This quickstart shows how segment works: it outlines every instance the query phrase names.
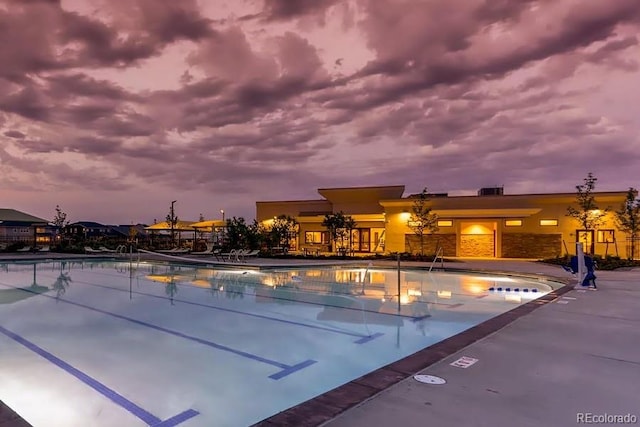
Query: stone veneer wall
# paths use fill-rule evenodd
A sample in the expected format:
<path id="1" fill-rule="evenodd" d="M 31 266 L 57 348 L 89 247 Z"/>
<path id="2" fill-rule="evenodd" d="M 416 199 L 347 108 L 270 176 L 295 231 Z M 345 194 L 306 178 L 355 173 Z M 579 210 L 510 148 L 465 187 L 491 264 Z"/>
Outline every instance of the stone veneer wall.
<path id="1" fill-rule="evenodd" d="M 562 234 L 545 234 L 523 233 L 504 233 L 502 236 L 502 257 L 507 258 L 537 258 L 541 259 L 548 258 L 553 258 L 562 254 Z"/>
<path id="2" fill-rule="evenodd" d="M 452 233 L 453 234 L 427 234 L 423 235 L 423 253 L 426 255 L 432 255 L 436 253 L 438 243 L 443 249 L 443 256 L 456 256 L 456 234 Z M 409 253 L 420 254 L 420 237 L 414 234 L 405 234 L 405 252 Z"/>
<path id="3" fill-rule="evenodd" d="M 494 234 L 462 234 L 461 239 L 459 255 L 461 257 L 494 257 Z"/>

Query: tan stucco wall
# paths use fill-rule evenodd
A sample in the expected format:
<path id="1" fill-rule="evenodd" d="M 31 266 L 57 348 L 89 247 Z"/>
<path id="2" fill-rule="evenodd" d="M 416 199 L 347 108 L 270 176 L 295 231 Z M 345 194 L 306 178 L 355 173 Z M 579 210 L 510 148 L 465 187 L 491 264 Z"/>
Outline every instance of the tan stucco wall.
<path id="1" fill-rule="evenodd" d="M 331 211 L 332 207 L 328 201 L 318 200 L 313 201 L 294 201 L 272 202 L 256 202 L 256 219 L 259 221 L 267 220 L 280 215 L 288 215 L 292 217 L 296 217 L 304 212 L 314 212 Z"/>
<path id="2" fill-rule="evenodd" d="M 575 195 L 564 195 L 477 196 L 431 199 L 430 204 L 434 212 L 456 210 L 456 214 L 465 217 L 454 217 L 440 214 L 439 219 L 453 221 L 453 227 L 441 227 L 438 233 L 456 232 L 457 236 L 457 256 L 464 256 L 461 252 L 461 235 L 464 224 L 474 223 L 483 224 L 494 221 L 496 225 L 496 255 L 502 258 L 502 233 L 542 234 L 560 236 L 560 242 L 564 241 L 561 253 L 565 252 L 565 244 L 570 254 L 575 252 L 576 230 L 581 228 L 573 218 L 566 216 L 568 206 L 575 202 Z M 386 250 L 390 252 L 404 251 L 406 247 L 405 236 L 414 233 L 406 223 L 414 201 L 407 199 L 381 203 L 385 206 L 387 222 Z M 607 208 L 611 209 L 599 230 L 614 229 L 617 241 L 617 254 L 626 258 L 626 234 L 616 230 L 613 211 L 618 209 L 624 198 L 624 193 L 609 193 L 602 197 L 596 197 L 596 203 L 602 209 Z M 473 212 L 478 209 L 541 209 L 537 213 L 524 217 L 473 218 Z M 558 219 L 558 226 L 540 226 L 540 219 Z M 603 243 L 595 243 L 595 254 L 605 255 L 607 245 Z M 522 226 L 507 227 L 504 222 L 509 219 L 522 219 Z M 615 245 L 609 243 L 608 254 L 616 255 Z M 594 239 L 598 236 L 594 232 Z M 544 253 L 551 252 L 545 249 Z"/>
<path id="3" fill-rule="evenodd" d="M 575 194 L 545 194 L 490 196 L 440 197 L 431 198 L 429 205 L 438 215 L 440 219 L 453 221 L 452 227 L 441 227 L 437 233 L 442 234 L 454 234 L 456 238 L 456 255 L 461 256 L 461 241 L 464 224 L 481 223 L 495 229 L 495 252 L 497 257 L 503 257 L 503 234 L 538 235 L 556 236 L 539 239 L 547 245 L 560 239 L 563 254 L 566 246 L 570 254 L 575 252 L 576 230 L 581 228 L 575 220 L 566 216 L 568 206 L 575 203 Z M 339 206 L 333 206 L 327 200 L 276 202 L 260 202 L 256 203 L 258 220 L 265 220 L 281 214 L 285 214 L 297 217 L 300 212 L 343 211 L 348 214 L 375 214 L 384 211 L 385 241 L 385 252 L 404 252 L 407 247 L 407 235 L 414 234 L 412 229 L 406 225 L 412 207 L 413 199 L 406 199 L 381 200 L 378 207 L 369 200 L 359 203 L 348 203 L 341 201 Z M 609 208 L 614 212 L 624 200 L 625 192 L 595 193 L 597 205 L 602 209 Z M 615 228 L 613 213 L 609 213 L 607 219 L 600 229 L 614 229 L 617 242 L 617 254 L 626 258 L 626 235 Z M 304 240 L 304 230 L 320 231 L 322 218 L 308 219 L 301 220 L 301 245 Z M 359 221 L 358 227 L 369 228 L 382 227 L 383 221 Z M 559 221 L 557 226 L 540 226 L 541 219 L 551 219 Z M 604 255 L 607 244 L 603 243 L 595 243 L 595 253 Z M 522 226 L 507 227 L 504 222 L 509 219 L 522 220 Z M 514 236 L 510 236 L 509 250 L 513 254 Z M 608 254 L 616 254 L 615 246 L 610 243 Z M 550 253 L 553 249 L 535 250 L 539 253 Z"/>

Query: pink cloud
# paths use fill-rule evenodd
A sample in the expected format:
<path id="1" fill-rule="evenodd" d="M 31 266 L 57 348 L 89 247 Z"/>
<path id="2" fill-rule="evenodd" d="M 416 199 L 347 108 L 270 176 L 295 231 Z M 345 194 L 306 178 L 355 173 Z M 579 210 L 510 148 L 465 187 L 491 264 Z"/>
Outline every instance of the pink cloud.
<path id="1" fill-rule="evenodd" d="M 622 189 L 635 184 L 640 126 L 631 113 L 640 107 L 633 91 L 640 83 L 638 72 L 640 13 L 635 0 L 600 2 L 529 0 L 430 0 L 261 1 L 234 3 L 215 9 L 196 1 L 140 0 L 124 2 L 65 1 L 6 1 L 0 9 L 0 63 L 0 164 L 3 201 L 41 212 L 41 202 L 69 203 L 84 213 L 81 218 L 118 222 L 146 213 L 135 205 L 144 191 L 144 205 L 163 210 L 167 200 L 184 194 L 183 210 L 199 213 L 213 199 L 233 215 L 253 216 L 254 200 L 315 196 L 316 187 L 405 183 L 413 193 L 425 186 L 440 191 L 464 191 L 483 185 L 506 184 L 506 190 L 531 191 L 542 182 L 552 191 L 570 191 L 588 169 L 597 174 L 602 187 Z M 81 202 L 83 198 L 119 201 L 99 208 Z M 44 181 L 57 197 L 43 198 L 37 183 Z"/>

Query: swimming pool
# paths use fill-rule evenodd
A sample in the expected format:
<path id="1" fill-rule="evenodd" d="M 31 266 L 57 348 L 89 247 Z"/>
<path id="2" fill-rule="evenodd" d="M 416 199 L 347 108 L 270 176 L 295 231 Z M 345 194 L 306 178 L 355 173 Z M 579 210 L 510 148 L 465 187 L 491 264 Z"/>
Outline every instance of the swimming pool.
<path id="1" fill-rule="evenodd" d="M 353 267 L 231 270 L 158 263 L 83 260 L 0 264 L 0 399 L 34 426 L 248 426 L 422 349 L 553 290 L 553 283 L 541 280 L 477 274 L 428 273 L 414 270 L 391 270 Z"/>

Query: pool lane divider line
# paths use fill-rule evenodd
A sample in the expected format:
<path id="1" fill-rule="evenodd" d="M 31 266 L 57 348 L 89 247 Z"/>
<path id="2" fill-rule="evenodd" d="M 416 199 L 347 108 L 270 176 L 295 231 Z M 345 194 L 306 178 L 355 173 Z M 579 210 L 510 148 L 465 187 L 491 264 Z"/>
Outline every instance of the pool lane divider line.
<path id="1" fill-rule="evenodd" d="M 196 411 L 192 409 L 190 409 L 174 416 L 174 417 L 170 418 L 150 427 L 173 427 L 178 425 L 194 417 L 200 413 Z"/>
<path id="2" fill-rule="evenodd" d="M 266 358 L 210 341 L 166 328 L 122 315 L 80 303 L 67 300 L 43 294 L 37 295 L 83 308 L 123 320 L 152 329 L 182 338 L 207 346 L 252 360 L 280 368 L 280 372 L 269 376 L 269 378 L 277 380 L 317 362 L 316 360 L 309 359 L 294 365 L 290 365 Z M 30 290 L 23 288 L 16 288 L 27 292 L 31 292 Z"/>
<path id="3" fill-rule="evenodd" d="M 374 333 L 374 334 L 367 336 L 365 336 L 358 340 L 353 343 L 360 344 L 364 344 L 377 338 L 385 334 L 381 333 Z"/>
<path id="4" fill-rule="evenodd" d="M 371 335 L 361 334 L 339 330 L 332 328 L 293 321 L 291 320 L 281 319 L 269 316 L 246 312 L 239 310 L 225 308 L 212 305 L 195 302 L 174 298 L 173 301 L 182 303 L 232 313 L 252 317 L 298 326 L 330 332 L 358 338 L 354 343 L 361 344 L 363 339 L 367 339 L 366 342 L 381 336 L 385 333 L 378 333 Z M 85 285 L 107 289 L 126 293 L 130 293 L 159 299 L 168 300 L 168 298 L 163 296 L 150 294 L 144 292 L 127 290 L 104 285 L 84 282 L 77 282 Z"/>
<path id="5" fill-rule="evenodd" d="M 174 427 L 198 415 L 198 411 L 190 409 L 164 421 L 134 403 L 110 388 L 64 361 L 28 340 L 19 335 L 0 326 L 0 332 L 57 366 L 78 379 L 116 404 L 126 410 L 151 427 Z"/>

